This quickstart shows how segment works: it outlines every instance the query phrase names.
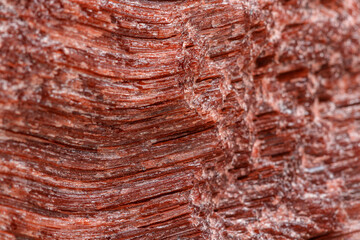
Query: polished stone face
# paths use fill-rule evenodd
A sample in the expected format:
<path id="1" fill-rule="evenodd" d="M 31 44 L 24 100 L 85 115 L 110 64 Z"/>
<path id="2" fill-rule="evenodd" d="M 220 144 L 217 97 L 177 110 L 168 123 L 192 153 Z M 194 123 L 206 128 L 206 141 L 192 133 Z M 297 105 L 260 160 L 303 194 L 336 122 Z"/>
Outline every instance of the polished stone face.
<path id="1" fill-rule="evenodd" d="M 0 0 L 0 239 L 250 239 L 359 239 L 360 221 L 360 2 L 356 0 L 185 0 L 171 1 L 125 0 Z"/>

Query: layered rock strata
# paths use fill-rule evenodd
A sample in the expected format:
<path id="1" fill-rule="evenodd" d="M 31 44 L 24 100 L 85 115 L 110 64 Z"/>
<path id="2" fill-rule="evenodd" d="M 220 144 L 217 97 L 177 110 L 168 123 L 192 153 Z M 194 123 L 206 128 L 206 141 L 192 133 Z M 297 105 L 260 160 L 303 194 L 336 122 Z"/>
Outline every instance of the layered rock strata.
<path id="1" fill-rule="evenodd" d="M 175 1 L 123 0 L 0 0 L 0 239 L 283 239 L 360 239 L 360 2 L 356 0 L 181 0 Z"/>

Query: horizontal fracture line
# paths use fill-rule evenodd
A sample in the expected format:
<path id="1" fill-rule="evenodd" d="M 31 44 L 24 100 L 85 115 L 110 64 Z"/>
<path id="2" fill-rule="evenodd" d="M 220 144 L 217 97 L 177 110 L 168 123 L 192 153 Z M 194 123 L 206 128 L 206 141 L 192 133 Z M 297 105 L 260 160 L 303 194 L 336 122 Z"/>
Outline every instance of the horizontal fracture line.
<path id="1" fill-rule="evenodd" d="M 161 41 L 162 40 L 167 40 L 181 35 L 179 33 L 166 37 L 147 37 L 133 36 L 122 33 L 121 33 L 104 28 L 94 25 L 83 22 L 77 21 L 69 21 L 69 19 L 61 18 L 54 16 L 53 16 L 55 19 L 60 21 L 63 22 L 73 23 L 88 27 L 92 28 L 106 32 L 133 39 L 150 40 L 157 40 Z M 141 30 L 140 29 L 133 29 L 128 29 L 131 30 Z M 175 26 L 174 29 L 176 29 Z M 125 29 L 127 28 L 122 28 Z"/>
<path id="2" fill-rule="evenodd" d="M 149 13 L 153 14 L 154 10 L 162 13 L 160 14 L 159 12 L 156 16 L 156 18 L 157 20 L 159 16 L 165 18 L 163 19 L 168 19 L 168 17 L 163 17 L 166 13 L 166 16 L 173 16 L 172 11 L 166 12 L 164 13 L 164 9 L 160 8 L 152 8 L 139 5 L 129 4 L 125 4 L 128 2 L 121 2 L 121 3 L 117 1 L 116 3 L 132 8 L 135 6 L 135 7 L 139 9 L 138 11 L 133 11 L 134 14 L 130 14 L 125 12 L 115 11 L 119 8 L 111 8 L 106 6 L 101 6 L 101 11 L 110 13 L 111 14 L 115 14 L 132 18 L 138 19 L 140 18 L 136 18 L 139 16 L 140 9 L 146 9 L 146 10 L 150 9 Z M 170 24 L 174 22 L 144 22 L 147 23 L 153 23 Z M 144 18 L 140 20 L 151 20 L 150 18 L 148 19 L 144 19 Z M 151 4 L 150 6 L 152 7 L 155 5 Z M 168 0 L 171 1 L 175 1 L 173 0 Z M 174 16 L 177 17 L 177 15 Z M 151 17 L 154 18 L 154 16 Z"/>
<path id="3" fill-rule="evenodd" d="M 178 215 L 174 217 L 161 221 L 158 221 L 150 224 L 139 226 L 139 228 L 144 228 L 156 225 L 163 223 L 169 222 L 173 220 L 179 219 L 186 216 L 186 215 L 190 215 L 190 213 L 185 213 Z"/>
<path id="4" fill-rule="evenodd" d="M 60 62 L 53 62 L 57 65 L 64 66 L 86 74 L 87 75 L 106 78 L 115 79 L 123 81 L 133 81 L 135 82 L 140 81 L 157 80 L 174 76 L 178 75 L 182 73 L 183 72 L 179 71 L 172 73 L 166 73 L 160 74 L 150 77 L 144 77 L 138 78 L 140 77 L 129 78 L 117 76 L 105 75 L 101 74 L 89 69 L 82 68 L 72 65 Z"/>
<path id="5" fill-rule="evenodd" d="M 165 166 L 164 165 L 165 169 L 161 167 L 155 168 L 150 168 L 146 170 L 140 170 L 135 172 L 131 172 L 126 175 L 114 176 L 101 179 L 93 180 L 75 180 L 61 176 L 57 176 L 53 181 L 36 181 L 39 180 L 45 180 L 42 178 L 36 179 L 14 173 L 0 172 L 0 176 L 7 176 L 16 177 L 20 179 L 33 181 L 35 183 L 43 185 L 50 187 L 54 187 L 64 189 L 83 191 L 88 191 L 99 192 L 99 190 L 109 190 L 115 186 L 119 186 L 122 184 L 136 183 L 141 181 L 144 179 L 151 179 L 153 180 L 166 177 L 179 173 L 179 171 L 173 171 L 179 169 L 175 168 L 175 165 L 185 161 L 175 161 L 174 163 L 169 165 Z M 66 186 L 54 183 L 55 182 L 61 182 L 62 180 L 66 180 L 70 182 L 74 182 L 78 185 L 81 184 L 96 184 L 100 185 L 92 188 L 88 187 L 76 187 Z M 168 170 L 162 172 L 154 177 L 149 178 L 148 174 L 155 173 L 158 169 L 164 170 Z M 186 171 L 196 170 L 196 167 L 189 166 L 180 169 Z M 141 175 L 135 181 L 130 178 L 136 176 L 136 175 Z M 43 178 L 47 178 L 52 175 L 39 171 L 45 175 L 47 175 Z M 126 180 L 128 179 L 131 181 L 126 181 L 120 182 L 120 180 Z M 115 168 L 110 170 L 115 170 Z"/>
<path id="6" fill-rule="evenodd" d="M 153 196 L 138 200 L 129 202 L 114 206 L 110 206 L 99 209 L 100 210 L 115 210 L 120 209 L 126 206 L 131 205 L 136 205 L 158 199 L 159 198 L 167 196 L 174 194 L 185 192 L 193 188 L 191 187 L 193 186 L 188 186 L 183 188 L 169 192 L 163 193 Z"/>
<path id="7" fill-rule="evenodd" d="M 14 131 L 14 130 L 4 128 L 0 127 L 0 130 L 11 133 L 17 135 L 21 135 L 27 137 L 33 138 L 41 140 L 41 142 L 44 142 L 61 146 L 61 147 L 72 148 L 86 151 L 97 152 L 97 147 L 96 149 L 88 147 L 77 146 L 65 143 L 60 142 L 55 140 L 49 139 L 48 139 L 45 137 L 40 136 L 28 133 Z"/>
<path id="8" fill-rule="evenodd" d="M 197 129 L 197 128 L 193 131 L 186 129 L 184 129 L 188 131 L 180 132 L 180 136 L 176 136 L 177 133 L 171 135 L 175 135 L 175 136 L 168 139 L 162 140 L 154 143 L 151 145 L 157 145 L 157 144 L 171 141 L 175 140 L 189 136 L 194 135 L 199 133 L 204 132 L 211 129 L 215 127 L 214 125 L 211 125 L 208 127 Z"/>
<path id="9" fill-rule="evenodd" d="M 31 204 L 28 201 L 25 203 L 31 206 L 26 206 L 24 207 L 23 203 L 26 202 L 9 196 L 0 195 L 0 206 L 4 206 L 5 207 L 10 208 L 21 211 L 25 211 L 25 212 L 29 211 L 36 214 L 47 217 L 66 218 L 68 217 L 68 214 L 65 214 L 57 211 L 53 211 Z M 15 206 L 12 202 L 20 203 L 22 204 L 24 208 L 22 208 Z"/>

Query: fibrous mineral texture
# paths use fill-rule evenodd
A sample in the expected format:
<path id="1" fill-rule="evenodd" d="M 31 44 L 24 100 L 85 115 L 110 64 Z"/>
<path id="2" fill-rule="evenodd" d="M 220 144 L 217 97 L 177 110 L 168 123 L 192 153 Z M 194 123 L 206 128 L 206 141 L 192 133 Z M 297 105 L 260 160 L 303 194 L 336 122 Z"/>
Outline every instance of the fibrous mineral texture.
<path id="1" fill-rule="evenodd" d="M 156 1 L 143 0 L 0 0 L 0 239 L 241 239 L 245 240 L 316 239 L 360 239 L 360 2 L 356 0 L 201 0 Z"/>

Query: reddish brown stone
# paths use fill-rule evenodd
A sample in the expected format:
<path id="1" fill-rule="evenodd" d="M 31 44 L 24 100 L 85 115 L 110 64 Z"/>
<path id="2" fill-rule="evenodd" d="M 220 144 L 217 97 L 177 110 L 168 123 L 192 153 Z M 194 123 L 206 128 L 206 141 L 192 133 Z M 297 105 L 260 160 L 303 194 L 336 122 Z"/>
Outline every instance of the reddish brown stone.
<path id="1" fill-rule="evenodd" d="M 130 0 L 0 0 L 0 239 L 273 239 L 360 239 L 360 2 L 356 0 L 249 0 L 190 0 L 166 1 Z"/>

